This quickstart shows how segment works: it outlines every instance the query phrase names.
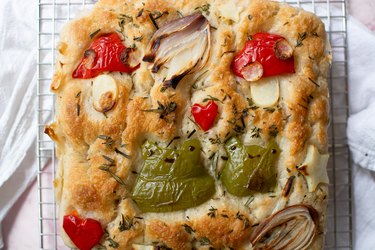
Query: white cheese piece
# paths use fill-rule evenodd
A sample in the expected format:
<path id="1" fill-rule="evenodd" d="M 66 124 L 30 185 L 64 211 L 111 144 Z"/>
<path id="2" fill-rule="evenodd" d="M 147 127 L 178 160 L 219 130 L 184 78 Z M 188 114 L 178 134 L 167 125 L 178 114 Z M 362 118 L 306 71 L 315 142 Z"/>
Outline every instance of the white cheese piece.
<path id="1" fill-rule="evenodd" d="M 305 176 L 308 186 L 309 192 L 314 192 L 316 188 L 320 183 L 329 184 L 329 181 L 326 168 L 328 163 L 329 155 L 327 154 L 320 154 L 317 149 L 314 145 L 309 145 L 307 151 L 306 157 L 304 161 L 298 168 L 301 173 Z"/>
<path id="2" fill-rule="evenodd" d="M 95 109 L 96 110 L 100 112 L 105 112 L 109 111 L 113 107 L 117 100 L 118 90 L 117 84 L 115 80 L 109 75 L 103 74 L 104 75 L 100 75 L 93 80 L 92 89 L 92 95 L 93 105 Z"/>
<path id="3" fill-rule="evenodd" d="M 250 83 L 250 87 L 251 95 L 253 101 L 257 106 L 264 107 L 269 107 L 274 105 L 278 102 L 280 94 L 279 83 L 278 79 L 276 78 L 269 78 L 267 79 L 262 79 L 256 82 L 252 83 Z"/>
<path id="4" fill-rule="evenodd" d="M 226 3 L 218 7 L 220 14 L 223 18 L 234 21 L 234 22 L 238 22 L 239 20 L 240 13 L 243 11 L 242 7 L 238 7 L 234 2 L 235 1 L 227 1 Z"/>

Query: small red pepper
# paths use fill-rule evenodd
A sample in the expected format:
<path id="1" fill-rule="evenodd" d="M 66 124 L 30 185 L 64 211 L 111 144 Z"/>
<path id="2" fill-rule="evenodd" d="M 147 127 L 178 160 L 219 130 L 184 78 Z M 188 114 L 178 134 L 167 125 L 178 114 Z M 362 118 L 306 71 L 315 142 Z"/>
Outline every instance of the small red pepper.
<path id="1" fill-rule="evenodd" d="M 104 233 L 100 223 L 94 219 L 86 218 L 88 219 L 83 219 L 77 216 L 73 215 L 65 215 L 63 219 L 63 227 L 65 231 L 74 244 L 81 250 L 90 250 L 96 245 L 100 242 L 100 240 Z"/>
<path id="2" fill-rule="evenodd" d="M 83 57 L 80 63 L 73 73 L 73 78 L 81 78 L 86 79 L 95 77 L 105 71 L 110 71 L 130 73 L 135 70 L 140 66 L 138 65 L 135 67 L 131 67 L 127 64 L 127 60 L 131 49 L 127 48 L 122 42 L 120 38 L 117 33 L 113 33 L 104 35 L 96 39 L 85 52 Z"/>
<path id="3" fill-rule="evenodd" d="M 244 70 L 249 65 L 259 66 L 252 63 L 259 62 L 264 70 L 260 74 L 258 79 L 263 76 L 264 77 L 290 73 L 295 73 L 294 65 L 293 50 L 283 36 L 265 33 L 257 33 L 252 36 L 252 40 L 247 41 L 243 50 L 236 55 L 232 63 L 232 69 L 237 76 L 244 78 Z M 255 67 L 251 71 L 258 70 Z M 252 71 L 248 74 L 254 73 Z"/>
<path id="4" fill-rule="evenodd" d="M 213 101 L 209 101 L 207 105 L 203 107 L 199 104 L 194 104 L 192 107 L 192 111 L 191 111 L 194 118 L 198 125 L 205 131 L 206 131 L 211 128 L 215 120 L 217 114 L 218 108 L 217 104 Z"/>

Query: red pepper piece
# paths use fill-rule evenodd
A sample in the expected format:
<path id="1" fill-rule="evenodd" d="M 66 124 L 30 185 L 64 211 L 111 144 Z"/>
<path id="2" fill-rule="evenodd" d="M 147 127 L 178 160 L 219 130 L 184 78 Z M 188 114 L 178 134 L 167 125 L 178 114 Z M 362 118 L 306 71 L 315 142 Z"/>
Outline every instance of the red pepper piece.
<path id="1" fill-rule="evenodd" d="M 192 107 L 192 111 L 191 111 L 195 120 L 200 127 L 205 131 L 206 131 L 211 128 L 215 120 L 217 114 L 218 108 L 217 104 L 213 101 L 209 101 L 207 105 L 203 107 L 199 104 L 194 104 Z"/>
<path id="2" fill-rule="evenodd" d="M 63 227 L 65 231 L 75 245 L 81 250 L 90 250 L 96 245 L 100 242 L 100 240 L 104 233 L 100 223 L 93 219 L 87 218 L 89 219 L 83 219 L 77 216 L 73 215 L 65 215 L 63 221 Z"/>
<path id="3" fill-rule="evenodd" d="M 130 73 L 135 70 L 140 66 L 138 65 L 135 67 L 131 67 L 127 64 L 127 60 L 131 49 L 127 48 L 122 42 L 120 38 L 116 33 L 104 35 L 98 38 L 90 45 L 89 49 L 85 51 L 84 55 L 80 63 L 73 73 L 73 78 L 79 78 L 86 79 L 95 77 L 105 71 L 110 71 Z"/>
<path id="4" fill-rule="evenodd" d="M 294 57 L 292 56 L 288 58 L 281 58 L 279 54 L 275 52 L 275 44 L 280 41 L 285 40 L 282 36 L 272 34 L 264 33 L 257 33 L 252 36 L 252 40 L 246 42 L 244 49 L 239 53 L 235 57 L 232 63 L 232 69 L 235 74 L 240 77 L 244 78 L 242 71 L 245 67 L 255 62 L 259 62 L 263 68 L 263 77 L 265 77 L 289 73 L 295 73 L 294 64 Z"/>

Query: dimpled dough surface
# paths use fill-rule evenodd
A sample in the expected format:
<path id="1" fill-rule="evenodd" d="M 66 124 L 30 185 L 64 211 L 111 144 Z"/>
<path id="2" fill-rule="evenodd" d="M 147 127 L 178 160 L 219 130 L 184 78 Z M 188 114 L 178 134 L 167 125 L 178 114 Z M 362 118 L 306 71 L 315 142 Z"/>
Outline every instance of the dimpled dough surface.
<path id="1" fill-rule="evenodd" d="M 46 132 L 56 143 L 59 162 L 57 176 L 54 182 L 61 221 L 64 215 L 75 213 L 84 218 L 92 218 L 100 222 L 106 232 L 99 244 L 108 248 L 131 249 L 140 245 L 154 245 L 176 249 L 209 249 L 251 249 L 250 236 L 258 224 L 280 208 L 296 204 L 311 205 L 319 213 L 318 230 L 309 249 L 321 249 L 324 241 L 324 226 L 328 189 L 326 184 L 299 169 L 306 162 L 320 169 L 313 171 L 325 175 L 326 160 L 306 157 L 310 146 L 317 155 L 327 155 L 328 94 L 326 77 L 330 63 L 330 52 L 323 23 L 313 14 L 280 3 L 263 0 L 235 0 L 231 1 L 183 0 L 170 2 L 165 0 L 100 0 L 91 12 L 67 23 L 61 33 L 55 70 L 51 88 L 56 96 L 56 121 L 46 128 Z M 211 198 L 201 204 L 184 210 L 156 213 L 142 213 L 132 198 L 132 189 L 143 166 L 142 147 L 145 141 L 156 142 L 162 147 L 179 148 L 188 137 L 199 140 L 201 145 L 201 167 L 214 179 L 215 191 Z M 204 67 L 182 78 L 175 89 L 171 88 L 163 89 L 162 76 L 151 72 L 150 63 L 141 60 L 147 53 L 149 42 L 156 30 L 149 14 L 158 17 L 155 21 L 160 28 L 170 21 L 198 12 L 205 16 L 210 24 L 211 46 L 208 60 Z M 224 142 L 235 136 L 246 145 L 257 145 L 265 148 L 267 141 L 275 140 L 281 151 L 275 163 L 277 173 L 275 187 L 268 192 L 256 192 L 244 197 L 235 196 L 227 192 L 220 179 L 220 172 L 228 160 Z M 115 105 L 107 112 L 100 112 L 95 109 L 93 94 L 93 79 L 79 79 L 71 77 L 85 51 L 96 38 L 108 33 L 118 33 L 126 47 L 132 48 L 132 60 L 140 64 L 138 69 L 131 73 L 105 72 L 117 83 L 117 93 Z M 295 67 L 295 73 L 263 78 L 258 82 L 249 82 L 234 75 L 231 69 L 231 63 L 235 55 L 242 50 L 249 36 L 258 32 L 264 32 L 283 36 L 293 48 Z M 217 118 L 211 128 L 205 132 L 196 125 L 190 109 L 194 103 L 205 104 L 204 98 L 213 99 L 218 106 Z M 279 97 L 272 107 L 257 107 L 252 102 L 250 84 L 266 84 L 272 81 L 278 82 Z M 159 102 L 165 104 L 173 102 L 177 108 L 162 118 L 158 112 L 144 112 L 157 108 Z M 288 198 L 283 205 L 282 191 L 290 176 L 294 177 Z M 75 247 L 68 236 L 61 230 L 66 246 Z M 124 218 L 132 225 L 125 230 L 118 229 Z M 113 160 L 110 170 L 112 174 L 102 168 L 109 162 L 103 155 Z M 124 183 L 120 183 L 113 176 L 120 178 Z"/>

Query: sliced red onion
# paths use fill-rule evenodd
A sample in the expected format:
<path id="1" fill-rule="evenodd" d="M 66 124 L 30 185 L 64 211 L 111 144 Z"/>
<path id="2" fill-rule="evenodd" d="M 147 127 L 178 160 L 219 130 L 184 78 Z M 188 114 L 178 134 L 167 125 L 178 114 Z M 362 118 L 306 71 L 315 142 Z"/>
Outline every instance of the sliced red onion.
<path id="1" fill-rule="evenodd" d="M 194 72 L 202 68 L 207 62 L 210 53 L 211 41 L 210 26 L 206 18 L 200 14 L 195 14 L 172 21 L 156 31 L 152 38 L 147 53 L 142 60 L 153 63 L 151 70 L 154 73 L 158 73 L 163 66 L 167 69 L 164 83 L 164 87 L 172 86 L 175 89 L 180 80 L 186 75 Z"/>
<path id="2" fill-rule="evenodd" d="M 259 225 L 252 234 L 250 240 L 255 250 L 256 249 L 269 249 L 298 250 L 307 249 L 314 239 L 316 235 L 318 226 L 318 212 L 313 207 L 306 205 L 294 205 L 288 207 L 273 214 Z"/>

